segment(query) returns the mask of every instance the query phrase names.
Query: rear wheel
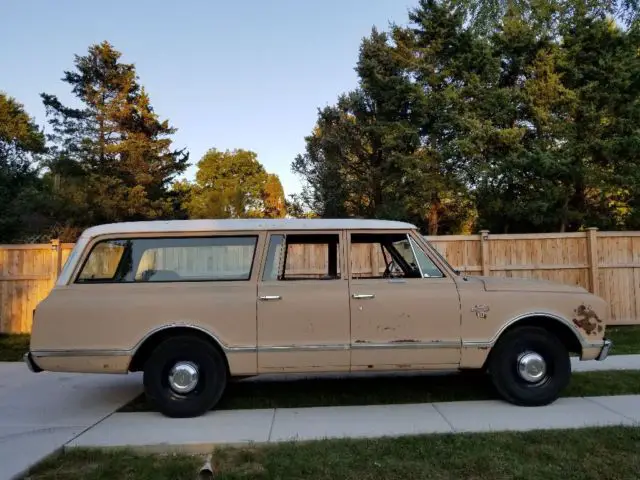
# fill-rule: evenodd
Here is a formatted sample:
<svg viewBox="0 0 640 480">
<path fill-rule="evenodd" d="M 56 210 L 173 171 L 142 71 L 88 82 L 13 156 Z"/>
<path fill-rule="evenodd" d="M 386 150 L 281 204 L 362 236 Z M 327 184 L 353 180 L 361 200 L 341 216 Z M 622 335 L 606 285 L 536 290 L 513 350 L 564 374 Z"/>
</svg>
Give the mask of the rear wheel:
<svg viewBox="0 0 640 480">
<path fill-rule="evenodd" d="M 571 367 L 569 354 L 566 348 L 557 337 L 543 328 L 535 327 L 521 327 L 505 333 L 493 349 L 488 367 L 492 381 L 500 395 L 506 400 L 513 404 L 525 406 L 540 406 L 550 404 L 558 398 L 561 392 L 569 384 L 571 373 Z"/>
<path fill-rule="evenodd" d="M 218 350 L 207 341 L 193 336 L 181 336 L 167 339 L 154 349 L 145 364 L 143 377 L 146 396 L 166 417 L 195 417 L 203 414 L 214 407 L 220 399 L 226 387 L 227 381 L 227 373 L 224 360 Z"/>
</svg>

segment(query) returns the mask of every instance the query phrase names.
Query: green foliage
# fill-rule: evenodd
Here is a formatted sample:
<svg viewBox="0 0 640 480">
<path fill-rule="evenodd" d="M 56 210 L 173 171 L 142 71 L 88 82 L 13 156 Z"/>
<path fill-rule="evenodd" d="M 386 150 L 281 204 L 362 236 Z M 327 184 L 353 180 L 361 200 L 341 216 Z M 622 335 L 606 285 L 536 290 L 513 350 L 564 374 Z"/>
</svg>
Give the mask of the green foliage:
<svg viewBox="0 0 640 480">
<path fill-rule="evenodd" d="M 423 0 L 410 14 L 408 27 L 393 26 L 388 34 L 375 31 L 362 44 L 356 70 L 361 81 L 358 90 L 340 96 L 336 104 L 320 110 L 316 127 L 306 141 L 306 153 L 297 157 L 291 168 L 304 179 L 303 203 L 322 216 L 390 217 L 412 221 L 430 234 L 464 232 L 483 227 L 498 232 L 576 231 L 588 225 L 611 229 L 635 227 L 640 224 L 639 134 L 640 96 L 640 25 L 634 21 L 626 31 L 605 15 L 628 7 L 586 2 L 465 2 L 453 1 Z M 493 19 L 490 27 L 482 31 L 468 23 L 469 15 L 479 21 L 481 14 Z"/>
<path fill-rule="evenodd" d="M 284 194 L 279 178 L 273 174 L 268 174 L 258 160 L 255 152 L 240 149 L 221 151 L 210 149 L 198 163 L 195 184 L 191 185 L 185 206 L 190 218 L 259 218 L 264 217 L 273 218 L 284 217 L 286 212 Z"/>
<path fill-rule="evenodd" d="M 62 80 L 69 85 L 80 104 L 80 108 L 65 107 L 54 95 L 42 94 L 52 132 L 48 139 L 52 142 L 52 153 L 48 165 L 59 200 L 60 209 L 59 214 L 75 225 L 86 226 L 96 223 L 176 217 L 175 202 L 168 190 L 173 179 L 187 168 L 188 154 L 183 150 L 172 150 L 170 137 L 176 130 L 154 112 L 145 89 L 139 85 L 134 65 L 120 62 L 121 54 L 107 42 L 90 46 L 86 56 L 75 56 L 75 71 L 66 71 Z"/>
<path fill-rule="evenodd" d="M 40 216 L 37 211 L 43 210 L 46 203 L 46 194 L 43 183 L 39 177 L 36 163 L 37 157 L 45 152 L 45 137 L 33 120 L 25 111 L 23 105 L 5 94 L 0 92 L 0 242 L 9 242 L 18 241 L 22 235 L 28 234 L 38 228 Z"/>
<path fill-rule="evenodd" d="M 465 18 L 476 32 L 483 34 L 491 33 L 495 28 L 499 27 L 501 21 L 510 11 L 523 17 L 536 27 L 554 28 L 567 23 L 573 18 L 587 15 L 602 18 L 606 16 L 613 16 L 619 19 L 624 25 L 629 26 L 637 20 L 640 9 L 640 2 L 636 0 L 452 0 L 450 3 L 464 12 Z"/>
</svg>

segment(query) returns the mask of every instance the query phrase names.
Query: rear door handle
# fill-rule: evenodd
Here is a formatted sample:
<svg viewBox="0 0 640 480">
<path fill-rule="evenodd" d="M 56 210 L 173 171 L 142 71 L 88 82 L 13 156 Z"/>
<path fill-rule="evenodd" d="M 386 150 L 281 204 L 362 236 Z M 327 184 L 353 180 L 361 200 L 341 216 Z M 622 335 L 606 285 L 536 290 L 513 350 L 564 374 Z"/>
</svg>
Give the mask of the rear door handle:
<svg viewBox="0 0 640 480">
<path fill-rule="evenodd" d="M 261 296 L 259 297 L 261 301 L 270 301 L 281 300 L 282 297 L 278 295 L 264 295 L 266 296 Z"/>
<path fill-rule="evenodd" d="M 373 294 L 354 294 L 353 293 L 352 298 L 357 299 L 371 299 L 375 297 L 375 295 Z"/>
</svg>

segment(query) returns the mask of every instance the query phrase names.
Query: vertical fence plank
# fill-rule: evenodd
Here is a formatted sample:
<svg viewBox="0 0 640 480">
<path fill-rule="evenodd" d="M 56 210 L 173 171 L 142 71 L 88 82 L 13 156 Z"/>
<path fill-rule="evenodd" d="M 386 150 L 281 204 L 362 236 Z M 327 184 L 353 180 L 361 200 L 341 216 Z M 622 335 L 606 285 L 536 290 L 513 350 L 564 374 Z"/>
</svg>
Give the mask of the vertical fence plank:
<svg viewBox="0 0 640 480">
<path fill-rule="evenodd" d="M 490 255 L 489 234 L 489 230 L 481 230 L 480 234 L 481 248 L 481 258 L 482 276 L 490 276 Z"/>
<path fill-rule="evenodd" d="M 598 238 L 598 228 L 592 227 L 587 229 L 587 242 L 588 252 L 589 274 L 589 278 L 590 292 L 596 295 L 599 295 L 599 271 Z"/>
<path fill-rule="evenodd" d="M 51 242 L 51 257 L 52 261 L 51 276 L 51 285 L 55 285 L 56 282 L 61 270 L 62 251 L 59 239 L 52 239 Z"/>
</svg>

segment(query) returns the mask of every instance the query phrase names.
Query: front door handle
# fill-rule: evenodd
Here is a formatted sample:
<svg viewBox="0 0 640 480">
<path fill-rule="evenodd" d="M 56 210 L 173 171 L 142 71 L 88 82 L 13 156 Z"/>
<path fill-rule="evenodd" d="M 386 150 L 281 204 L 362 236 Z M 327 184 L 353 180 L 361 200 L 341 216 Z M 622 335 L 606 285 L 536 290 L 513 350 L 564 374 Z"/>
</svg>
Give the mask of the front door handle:
<svg viewBox="0 0 640 480">
<path fill-rule="evenodd" d="M 264 295 L 266 296 L 261 296 L 259 297 L 261 301 L 270 301 L 281 300 L 282 297 L 278 295 Z"/>
<path fill-rule="evenodd" d="M 373 294 L 354 294 L 353 293 L 352 298 L 357 299 L 371 299 L 375 297 L 375 295 Z"/>
</svg>

